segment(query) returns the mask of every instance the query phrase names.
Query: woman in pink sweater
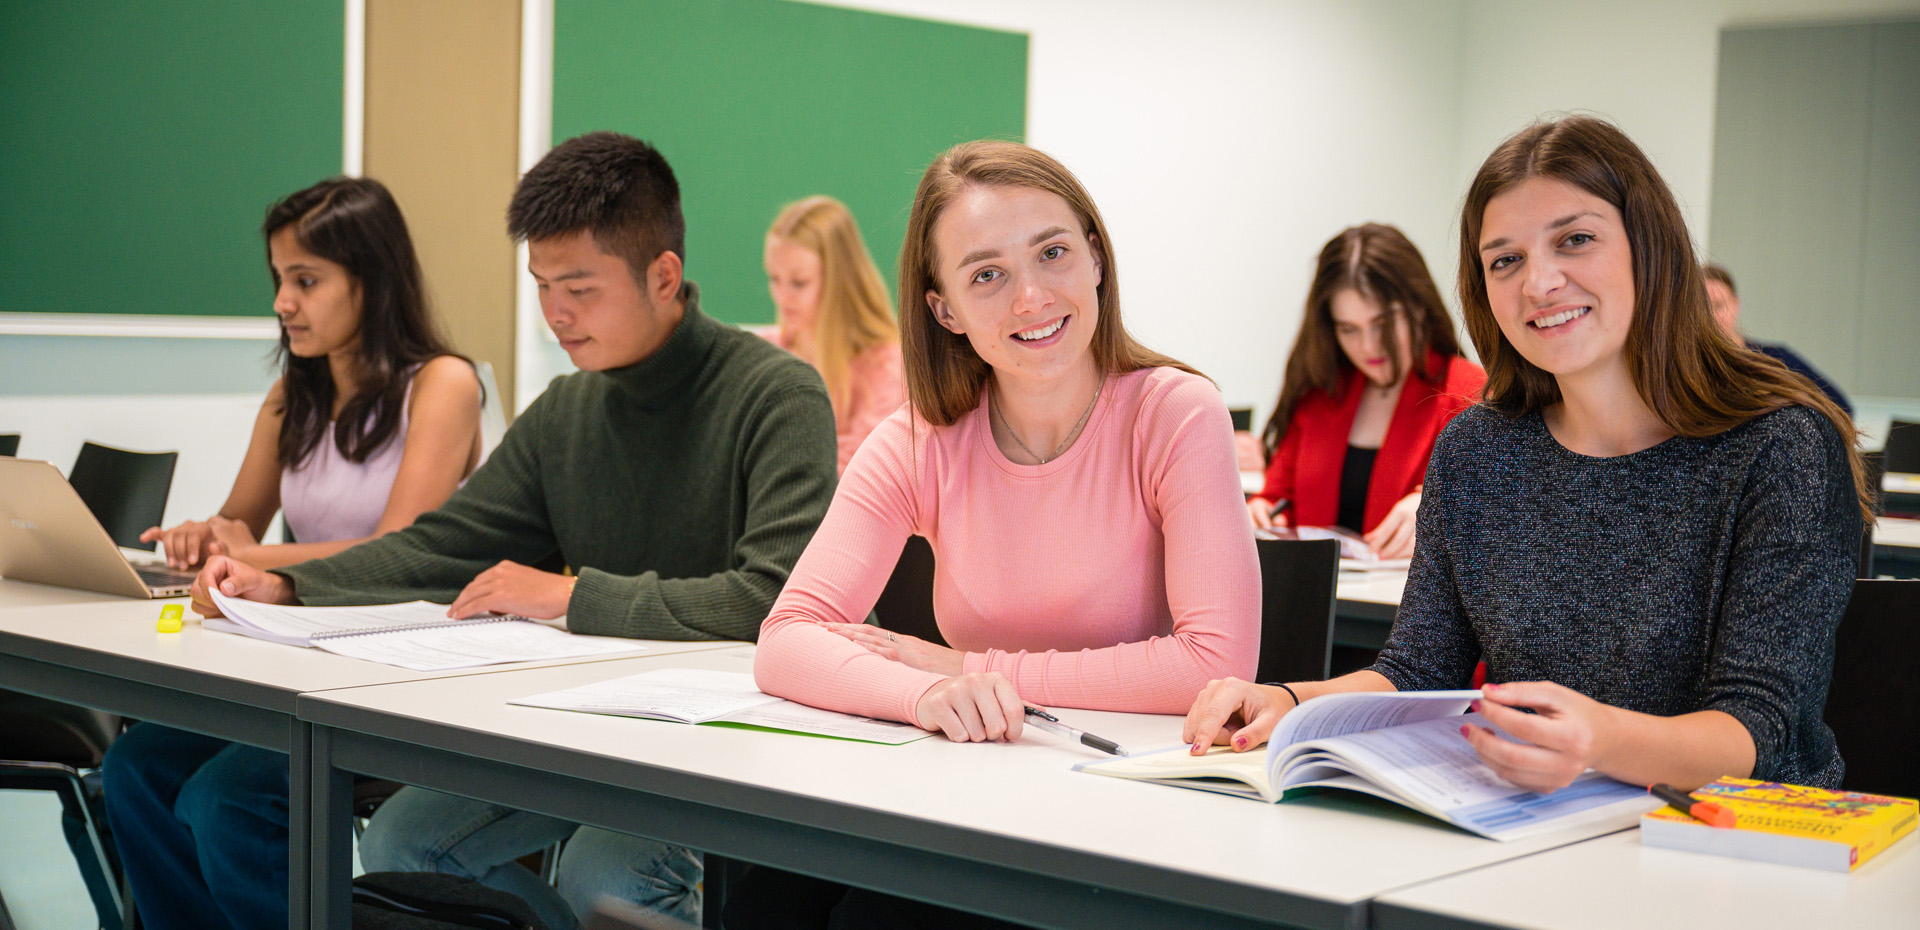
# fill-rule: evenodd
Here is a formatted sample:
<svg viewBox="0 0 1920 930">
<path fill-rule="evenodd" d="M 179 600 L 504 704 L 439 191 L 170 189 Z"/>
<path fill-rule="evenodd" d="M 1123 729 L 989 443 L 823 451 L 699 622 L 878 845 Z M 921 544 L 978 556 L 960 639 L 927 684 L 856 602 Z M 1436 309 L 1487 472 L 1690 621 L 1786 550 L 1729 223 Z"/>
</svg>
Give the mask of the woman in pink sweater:
<svg viewBox="0 0 1920 930">
<path fill-rule="evenodd" d="M 1258 652 L 1260 580 L 1223 400 L 1205 377 L 1134 342 L 1122 326 L 1112 250 L 1100 215 L 1079 181 L 1053 158 L 1020 144 L 974 141 L 948 150 L 928 168 L 918 188 L 903 249 L 899 307 L 910 405 L 881 423 L 849 464 L 831 508 L 763 626 L 754 672 L 763 691 L 829 709 L 912 723 L 960 741 L 1016 739 L 1021 731 L 1022 702 L 1150 713 L 1182 713 L 1212 678 L 1252 675 Z M 937 558 L 933 600 L 939 629 L 954 649 L 863 625 L 908 537 L 926 536 Z"/>
</svg>

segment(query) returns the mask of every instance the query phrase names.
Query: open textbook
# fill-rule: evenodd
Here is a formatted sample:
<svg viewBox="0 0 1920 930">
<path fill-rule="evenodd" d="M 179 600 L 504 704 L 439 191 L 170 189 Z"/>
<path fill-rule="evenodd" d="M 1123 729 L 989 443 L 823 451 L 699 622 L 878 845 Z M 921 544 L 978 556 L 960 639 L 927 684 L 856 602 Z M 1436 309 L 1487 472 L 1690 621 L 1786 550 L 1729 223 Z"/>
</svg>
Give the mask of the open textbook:
<svg viewBox="0 0 1920 930">
<path fill-rule="evenodd" d="M 1545 795 L 1518 788 L 1494 775 L 1458 731 L 1463 724 L 1485 725 L 1477 714 L 1462 714 L 1478 691 L 1334 694 L 1310 700 L 1288 714 L 1274 730 L 1267 751 L 1236 753 L 1217 746 L 1205 756 L 1192 757 L 1185 746 L 1076 765 L 1076 771 L 1149 781 L 1276 802 L 1305 789 L 1338 788 L 1379 796 L 1493 839 L 1508 840 L 1543 832 L 1584 826 L 1594 835 L 1633 826 L 1640 814 L 1661 804 L 1643 790 L 1589 770 L 1568 786 Z"/>
<path fill-rule="evenodd" d="M 895 745 L 916 741 L 932 734 L 912 725 L 855 716 L 795 703 L 758 691 L 751 673 L 682 668 L 665 668 L 563 690 L 510 700 L 509 704 L 699 724 L 733 725 Z"/>
<path fill-rule="evenodd" d="M 433 671 L 515 662 L 558 659 L 643 651 L 646 647 L 632 640 L 578 635 L 518 616 L 495 616 L 453 621 L 446 616 L 447 606 L 422 601 L 355 607 L 311 607 L 268 604 L 225 596 L 216 590 L 209 593 L 226 617 L 204 619 L 202 627 L 292 645 L 313 647 L 334 653 L 420 671 Z"/>
</svg>

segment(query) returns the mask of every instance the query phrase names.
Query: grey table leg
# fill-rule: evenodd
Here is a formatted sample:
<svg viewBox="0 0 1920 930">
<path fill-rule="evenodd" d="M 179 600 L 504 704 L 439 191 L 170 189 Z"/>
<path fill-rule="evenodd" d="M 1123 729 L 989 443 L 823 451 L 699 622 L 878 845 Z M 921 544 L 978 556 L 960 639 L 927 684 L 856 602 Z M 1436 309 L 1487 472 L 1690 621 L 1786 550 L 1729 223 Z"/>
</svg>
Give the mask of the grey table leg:
<svg viewBox="0 0 1920 930">
<path fill-rule="evenodd" d="M 288 930 L 307 930 L 311 909 L 310 879 L 312 785 L 313 777 L 311 743 L 312 724 L 294 718 L 291 722 L 289 745 L 289 888 Z"/>
<path fill-rule="evenodd" d="M 351 828 L 352 777 L 350 773 L 333 767 L 331 755 L 331 731 L 327 726 L 310 726 L 310 773 L 311 805 L 308 818 L 311 922 L 311 930 L 351 930 Z"/>
</svg>

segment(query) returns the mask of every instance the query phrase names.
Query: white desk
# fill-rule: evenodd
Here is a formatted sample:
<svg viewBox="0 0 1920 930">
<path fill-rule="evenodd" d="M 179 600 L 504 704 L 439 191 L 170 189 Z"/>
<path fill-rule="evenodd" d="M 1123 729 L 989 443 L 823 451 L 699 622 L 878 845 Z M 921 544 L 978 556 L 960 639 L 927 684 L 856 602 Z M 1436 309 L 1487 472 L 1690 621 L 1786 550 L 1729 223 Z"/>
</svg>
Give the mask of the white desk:
<svg viewBox="0 0 1920 930">
<path fill-rule="evenodd" d="M 1401 600 L 1408 575 L 1404 569 L 1360 572 L 1341 572 L 1337 578 L 1335 643 L 1377 649 L 1384 644 Z"/>
<path fill-rule="evenodd" d="M 541 693 L 663 665 L 749 670 L 748 650 L 740 649 L 502 673 L 478 678 L 384 685 L 301 695 L 297 713 L 314 726 L 314 817 L 323 819 L 347 803 L 345 770 L 387 777 L 931 902 L 1057 927 L 1359 927 L 1371 898 L 1401 887 L 1527 855 L 1565 842 L 1564 838 L 1491 842 L 1383 802 L 1337 794 L 1277 805 L 1071 772 L 1072 764 L 1100 756 L 1049 734 L 1032 731 L 1017 744 L 954 744 L 938 736 L 899 747 L 509 706 L 503 696 Z M 1178 743 L 1180 718 L 1063 710 L 1068 721 L 1137 750 Z M 315 928 L 344 928 L 348 861 L 344 845 L 313 850 Z"/>
<path fill-rule="evenodd" d="M 308 850 L 313 842 L 306 836 L 312 728 L 294 717 L 295 696 L 308 691 L 487 674 L 507 670 L 577 662 L 606 661 L 606 657 L 494 666 L 439 672 L 420 672 L 203 629 L 190 613 L 181 633 L 163 634 L 154 628 L 162 604 L 184 602 L 137 600 L 12 581 L 0 581 L 0 687 L 288 753 L 292 786 L 290 795 L 292 840 L 291 926 L 304 928 L 307 903 Z M 722 648 L 736 644 L 720 642 L 645 642 L 651 654 Z"/>
<path fill-rule="evenodd" d="M 1468 928 L 1528 928 L 1532 930 L 1751 930 L 1827 928 L 1912 928 L 1920 925 L 1920 838 L 1910 836 L 1848 875 L 1641 846 L 1637 830 L 1603 837 L 1384 895 L 1374 904 L 1372 926 L 1381 930 L 1461 930 Z"/>
</svg>

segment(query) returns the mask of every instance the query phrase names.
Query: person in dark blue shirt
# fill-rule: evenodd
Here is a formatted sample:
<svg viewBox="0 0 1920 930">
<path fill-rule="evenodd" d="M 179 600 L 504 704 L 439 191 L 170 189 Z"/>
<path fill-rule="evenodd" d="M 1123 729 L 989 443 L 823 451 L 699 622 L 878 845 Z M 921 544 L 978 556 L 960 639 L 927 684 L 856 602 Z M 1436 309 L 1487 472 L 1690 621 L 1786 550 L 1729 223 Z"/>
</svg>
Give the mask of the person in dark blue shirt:
<svg viewBox="0 0 1920 930">
<path fill-rule="evenodd" d="M 1784 344 L 1763 342 L 1746 337 L 1738 329 L 1740 302 L 1734 281 L 1727 269 L 1715 262 L 1703 266 L 1710 306 L 1714 318 L 1730 336 L 1745 343 L 1749 348 L 1767 355 L 1781 362 L 1791 370 L 1809 379 L 1851 416 L 1854 412 L 1851 403 L 1843 392 L 1805 359 Z"/>
</svg>

